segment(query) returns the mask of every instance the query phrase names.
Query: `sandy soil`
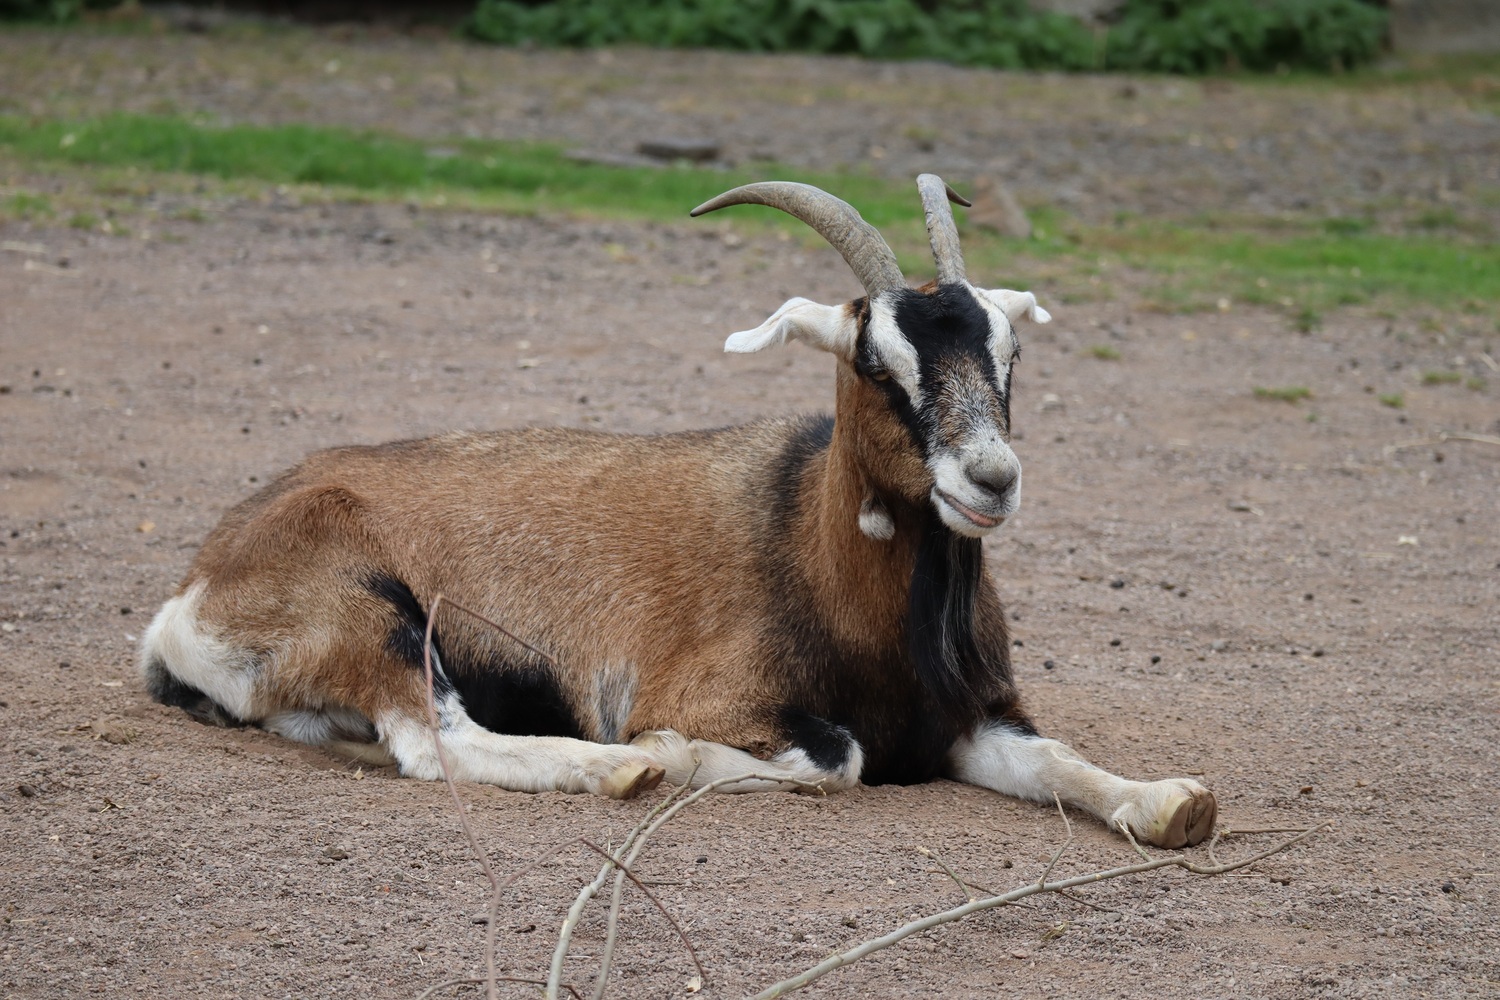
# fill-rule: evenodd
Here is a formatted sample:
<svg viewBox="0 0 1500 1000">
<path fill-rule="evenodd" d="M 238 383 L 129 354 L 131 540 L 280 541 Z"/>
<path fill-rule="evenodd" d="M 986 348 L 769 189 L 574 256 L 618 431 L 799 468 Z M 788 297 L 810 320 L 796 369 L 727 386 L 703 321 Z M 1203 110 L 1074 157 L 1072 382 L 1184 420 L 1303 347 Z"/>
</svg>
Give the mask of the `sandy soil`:
<svg viewBox="0 0 1500 1000">
<path fill-rule="evenodd" d="M 0 234 L 0 772 L 0 993 L 10 996 L 402 997 L 479 970 L 486 888 L 442 787 L 365 769 L 256 731 L 209 729 L 148 701 L 134 679 L 133 642 L 218 515 L 309 449 L 452 429 L 558 423 L 657 433 L 828 405 L 830 363 L 801 349 L 742 358 L 718 353 L 723 335 L 754 324 L 790 295 L 840 301 L 858 290 L 834 252 L 729 235 L 715 222 L 662 227 L 414 212 L 402 207 L 300 206 L 273 198 L 225 205 L 205 223 L 163 221 L 149 241 L 10 223 Z M 1500 696 L 1493 671 L 1500 642 L 1500 447 L 1441 436 L 1500 434 L 1492 323 L 1344 312 L 1305 336 L 1271 313 L 1159 316 L 1120 302 L 1055 307 L 1056 323 L 1027 331 L 1015 414 L 1028 498 L 988 554 L 1016 620 L 1018 678 L 1040 725 L 1107 767 L 1139 778 L 1194 774 L 1218 792 L 1223 826 L 1244 830 L 1337 821 L 1335 831 L 1237 878 L 1164 872 L 1098 885 L 1077 901 L 1054 896 L 921 935 L 820 982 L 815 996 L 1296 997 L 1495 996 L 1500 989 Z M 960 897 L 920 846 L 987 889 L 1034 881 L 1064 833 L 1055 813 L 954 783 L 816 797 L 785 795 L 714 798 L 665 829 L 638 866 L 698 947 L 710 996 L 739 996 Z M 510 871 L 566 835 L 616 841 L 656 798 L 626 803 L 464 786 L 472 819 L 497 868 Z M 509 975 L 539 975 L 565 907 L 596 864 L 578 848 L 530 875 L 501 913 L 501 965 Z M 680 995 L 693 967 L 660 917 L 633 894 L 614 995 Z M 1130 862 L 1128 846 L 1083 818 L 1059 870 L 1081 872 Z M 567 977 L 584 990 L 604 932 L 598 910 L 584 921 Z M 1488 389 L 1422 384 L 1423 371 L 1453 368 L 1492 378 Z M 1255 398 L 1253 388 L 1300 384 L 1315 394 L 1298 405 Z M 1256 835 L 1230 838 L 1227 854 L 1269 844 Z"/>
</svg>

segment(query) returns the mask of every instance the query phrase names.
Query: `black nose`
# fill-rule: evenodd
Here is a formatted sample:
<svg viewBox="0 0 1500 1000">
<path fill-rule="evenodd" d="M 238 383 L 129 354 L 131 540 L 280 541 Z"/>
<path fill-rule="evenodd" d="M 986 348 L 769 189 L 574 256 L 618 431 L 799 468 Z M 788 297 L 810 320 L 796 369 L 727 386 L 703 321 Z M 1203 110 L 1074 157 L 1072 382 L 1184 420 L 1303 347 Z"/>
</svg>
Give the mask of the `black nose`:
<svg viewBox="0 0 1500 1000">
<path fill-rule="evenodd" d="M 974 472 L 970 474 L 971 481 L 993 497 L 998 502 L 1006 502 L 1013 496 L 1019 475 L 1018 471 L 1011 469 Z"/>
</svg>

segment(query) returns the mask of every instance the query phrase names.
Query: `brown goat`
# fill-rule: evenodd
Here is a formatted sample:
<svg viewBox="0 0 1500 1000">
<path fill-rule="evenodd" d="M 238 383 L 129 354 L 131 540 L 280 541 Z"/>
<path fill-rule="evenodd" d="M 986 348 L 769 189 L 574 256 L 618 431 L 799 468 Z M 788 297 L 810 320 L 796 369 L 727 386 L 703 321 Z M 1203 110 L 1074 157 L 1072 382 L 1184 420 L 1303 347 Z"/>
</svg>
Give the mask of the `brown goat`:
<svg viewBox="0 0 1500 1000">
<path fill-rule="evenodd" d="M 830 787 L 951 777 L 1041 802 L 1058 797 L 1169 848 L 1202 840 L 1214 825 L 1214 796 L 1191 779 L 1131 782 L 1091 766 L 1064 744 L 1038 736 L 1012 684 L 1006 623 L 980 545 L 1020 504 L 1020 465 L 1009 445 L 1010 374 L 1019 351 L 1013 321 L 1049 319 L 1029 293 L 979 290 L 966 280 L 945 184 L 926 174 L 919 178 L 939 279 L 920 289 L 908 288 L 885 241 L 844 202 L 803 184 L 753 184 L 724 194 L 693 213 L 749 202 L 780 208 L 807 222 L 841 251 L 869 295 L 836 307 L 793 298 L 758 328 L 730 336 L 727 351 L 756 351 L 795 338 L 836 355 L 835 417 L 781 419 L 721 430 L 641 438 L 552 428 L 462 435 L 318 452 L 224 516 L 142 641 L 141 668 L 153 696 L 211 721 L 254 723 L 293 739 L 393 758 L 407 776 L 437 778 L 436 738 L 458 777 L 525 791 L 556 789 L 629 796 L 664 779 L 704 782 L 750 770 Z M 535 649 L 440 607 L 433 641 L 439 731 L 427 729 L 424 636 L 428 610 L 439 593 L 500 621 Z"/>
</svg>

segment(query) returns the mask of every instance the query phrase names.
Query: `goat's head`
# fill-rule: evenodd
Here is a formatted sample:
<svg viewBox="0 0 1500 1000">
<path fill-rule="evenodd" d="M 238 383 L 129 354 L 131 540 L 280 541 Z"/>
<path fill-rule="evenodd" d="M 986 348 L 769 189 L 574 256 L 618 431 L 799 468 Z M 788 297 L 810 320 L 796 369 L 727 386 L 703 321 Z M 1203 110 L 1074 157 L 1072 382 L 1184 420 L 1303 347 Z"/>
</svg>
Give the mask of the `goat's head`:
<svg viewBox="0 0 1500 1000">
<path fill-rule="evenodd" d="M 856 456 L 869 482 L 860 517 L 860 526 L 870 537 L 889 538 L 894 529 L 885 501 L 930 502 L 949 529 L 971 538 L 989 534 L 1019 508 L 1021 466 L 1010 446 L 1010 375 L 1020 352 L 1013 323 L 1023 317 L 1044 323 L 1051 319 L 1029 292 L 979 289 L 968 282 L 949 201 L 968 204 L 933 174 L 918 177 L 929 237 L 938 271 L 937 280 L 919 289 L 909 288 L 887 243 L 849 204 L 812 186 L 786 182 L 757 183 L 736 188 L 696 208 L 694 216 L 736 204 L 760 204 L 785 211 L 812 227 L 839 250 L 867 291 L 867 297 L 835 307 L 792 298 L 757 328 L 731 335 L 725 345 L 729 352 L 752 352 L 796 338 L 835 355 L 840 361 L 838 421 L 850 421 Z"/>
</svg>

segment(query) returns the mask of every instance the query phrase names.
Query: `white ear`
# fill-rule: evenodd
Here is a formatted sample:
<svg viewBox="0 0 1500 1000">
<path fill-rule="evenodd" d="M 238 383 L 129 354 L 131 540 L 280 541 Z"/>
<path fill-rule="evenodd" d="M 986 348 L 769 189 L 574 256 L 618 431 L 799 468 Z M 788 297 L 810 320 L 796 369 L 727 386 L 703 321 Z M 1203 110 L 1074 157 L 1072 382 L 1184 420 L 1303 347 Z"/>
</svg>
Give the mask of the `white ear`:
<svg viewBox="0 0 1500 1000">
<path fill-rule="evenodd" d="M 1013 324 L 1022 317 L 1039 323 L 1048 323 L 1052 317 L 1044 308 L 1039 306 L 1033 293 L 1001 289 L 980 289 L 980 291 L 999 307 Z"/>
<path fill-rule="evenodd" d="M 855 323 L 847 307 L 822 305 L 800 297 L 790 299 L 757 328 L 732 334 L 725 342 L 725 351 L 733 353 L 753 353 L 791 339 L 800 339 L 810 345 L 848 359 L 853 359 L 856 339 Z"/>
</svg>

